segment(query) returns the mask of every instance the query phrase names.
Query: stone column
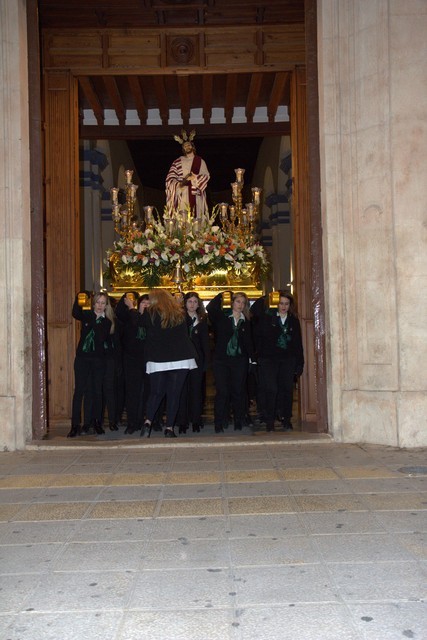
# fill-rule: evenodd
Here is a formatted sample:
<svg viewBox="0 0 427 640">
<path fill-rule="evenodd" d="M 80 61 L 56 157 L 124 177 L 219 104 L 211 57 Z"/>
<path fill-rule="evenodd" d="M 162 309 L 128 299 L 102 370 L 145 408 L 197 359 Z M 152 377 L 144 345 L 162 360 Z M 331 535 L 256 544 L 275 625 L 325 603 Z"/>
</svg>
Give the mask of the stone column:
<svg viewBox="0 0 427 640">
<path fill-rule="evenodd" d="M 0 450 L 11 450 L 23 448 L 26 440 L 31 438 L 32 405 L 31 400 L 31 321 L 30 217 L 28 82 L 26 28 L 26 0 L 9 0 L 0 4 L 0 203 L 0 307 L 2 317 L 0 323 L 0 413 L 1 419 Z"/>
<path fill-rule="evenodd" d="M 328 352 L 328 387 L 329 427 L 335 439 L 350 442 L 368 442 L 398 446 L 425 446 L 427 442 L 426 416 L 427 412 L 427 299 L 425 294 L 427 281 L 426 220 L 427 182 L 425 175 L 427 140 L 427 77 L 425 66 L 427 47 L 427 8 L 424 2 L 403 3 L 398 0 L 319 0 L 318 21 L 321 179 Z"/>
</svg>

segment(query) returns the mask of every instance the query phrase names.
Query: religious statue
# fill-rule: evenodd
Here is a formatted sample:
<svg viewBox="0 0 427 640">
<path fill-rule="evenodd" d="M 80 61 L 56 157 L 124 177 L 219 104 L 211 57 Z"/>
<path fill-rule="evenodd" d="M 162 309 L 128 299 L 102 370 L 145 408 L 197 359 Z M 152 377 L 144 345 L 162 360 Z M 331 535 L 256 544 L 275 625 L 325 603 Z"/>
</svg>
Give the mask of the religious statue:
<svg viewBox="0 0 427 640">
<path fill-rule="evenodd" d="M 206 189 L 210 176 L 205 162 L 200 156 L 196 155 L 196 150 L 193 140 L 196 134 L 193 129 L 189 134 L 183 129 L 180 136 L 176 135 L 174 139 L 181 144 L 183 155 L 177 158 L 172 164 L 166 177 L 166 214 L 171 215 L 175 212 L 188 212 L 197 219 L 209 214 L 206 196 Z"/>
</svg>

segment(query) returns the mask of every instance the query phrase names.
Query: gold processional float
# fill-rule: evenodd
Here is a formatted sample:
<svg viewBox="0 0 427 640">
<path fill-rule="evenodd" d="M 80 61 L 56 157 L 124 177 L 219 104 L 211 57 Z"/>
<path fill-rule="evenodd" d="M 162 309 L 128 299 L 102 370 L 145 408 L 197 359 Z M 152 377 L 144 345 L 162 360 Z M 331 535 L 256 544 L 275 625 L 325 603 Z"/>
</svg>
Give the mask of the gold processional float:
<svg viewBox="0 0 427 640">
<path fill-rule="evenodd" d="M 107 251 L 106 261 L 109 266 L 104 276 L 110 280 L 113 295 L 133 290 L 143 294 L 156 287 L 166 288 L 172 292 L 196 291 L 203 300 L 209 300 L 223 290 L 244 291 L 251 300 L 263 295 L 263 284 L 270 270 L 270 264 L 265 249 L 260 243 L 258 235 L 259 211 L 261 190 L 257 187 L 252 188 L 252 202 L 243 207 L 242 198 L 244 169 L 235 169 L 236 181 L 231 184 L 233 205 L 222 203 L 215 205 L 211 213 L 194 216 L 191 211 L 165 211 L 161 217 L 153 206 L 145 206 L 140 220 L 135 214 L 137 185 L 132 183 L 133 170 L 125 170 L 126 182 L 124 189 L 126 201 L 119 205 L 119 188 L 111 188 L 112 214 L 115 231 L 118 237 Z"/>
</svg>

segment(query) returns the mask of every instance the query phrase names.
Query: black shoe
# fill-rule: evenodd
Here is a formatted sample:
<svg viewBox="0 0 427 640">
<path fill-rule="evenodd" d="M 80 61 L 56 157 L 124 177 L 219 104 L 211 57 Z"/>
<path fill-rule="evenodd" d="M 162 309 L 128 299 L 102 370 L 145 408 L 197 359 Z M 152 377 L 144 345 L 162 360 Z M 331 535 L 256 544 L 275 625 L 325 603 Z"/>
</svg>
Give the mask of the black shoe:
<svg viewBox="0 0 427 640">
<path fill-rule="evenodd" d="M 224 433 L 224 428 L 221 426 L 215 426 L 215 433 Z"/>
<path fill-rule="evenodd" d="M 110 431 L 118 431 L 118 427 L 116 423 L 109 423 L 109 427 Z"/>
<path fill-rule="evenodd" d="M 161 424 L 157 421 L 153 421 L 151 424 L 153 432 L 154 431 L 162 431 L 163 429 Z"/>
<path fill-rule="evenodd" d="M 81 425 L 72 425 L 70 430 L 68 434 L 67 433 L 67 438 L 73 438 L 79 436 L 81 431 L 80 426 Z"/>
<path fill-rule="evenodd" d="M 293 427 L 290 421 L 291 420 L 283 420 L 283 430 L 286 431 L 292 431 L 293 429 Z"/>
<path fill-rule="evenodd" d="M 164 430 L 164 436 L 167 438 L 176 438 L 177 436 L 174 431 L 174 429 L 173 427 L 169 427 Z"/>
<path fill-rule="evenodd" d="M 80 433 L 82 434 L 80 435 L 88 435 L 90 431 L 92 425 L 84 424 L 81 429 Z"/>
<path fill-rule="evenodd" d="M 241 431 L 242 429 L 242 424 L 240 423 L 238 423 L 234 425 L 234 430 L 237 431 Z"/>
<path fill-rule="evenodd" d="M 180 425 L 179 428 L 179 434 L 186 434 L 188 427 L 188 425 Z"/>
<path fill-rule="evenodd" d="M 129 425 L 129 423 L 124 432 L 124 434 L 129 434 L 129 435 L 134 433 L 137 429 L 133 425 Z"/>
<path fill-rule="evenodd" d="M 101 421 L 95 420 L 93 424 L 94 428 L 96 434 L 100 435 L 105 434 L 105 432 L 100 422 Z"/>
<path fill-rule="evenodd" d="M 266 426 L 266 430 L 267 432 L 271 432 L 275 431 L 274 423 L 272 422 L 267 422 Z"/>
<path fill-rule="evenodd" d="M 193 423 L 192 428 L 193 433 L 200 433 L 200 425 L 198 424 L 194 424 Z"/>
</svg>

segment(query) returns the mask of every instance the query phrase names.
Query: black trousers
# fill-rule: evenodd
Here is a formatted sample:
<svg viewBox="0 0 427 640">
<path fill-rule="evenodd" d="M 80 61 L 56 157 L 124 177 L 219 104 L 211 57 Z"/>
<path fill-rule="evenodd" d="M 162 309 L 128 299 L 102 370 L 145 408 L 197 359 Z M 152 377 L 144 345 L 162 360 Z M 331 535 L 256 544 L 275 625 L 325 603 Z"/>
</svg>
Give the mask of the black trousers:
<svg viewBox="0 0 427 640">
<path fill-rule="evenodd" d="M 103 406 L 107 408 L 108 420 L 110 424 L 118 422 L 117 407 L 117 390 L 116 359 L 112 357 L 107 357 L 105 363 L 105 369 L 103 383 Z"/>
<path fill-rule="evenodd" d="M 241 427 L 244 419 L 247 402 L 247 389 L 246 385 L 248 370 L 248 362 L 247 358 L 237 356 L 219 360 L 214 360 L 213 369 L 216 391 L 214 403 L 214 421 L 216 427 L 226 427 L 228 424 L 229 411 L 231 406 L 234 419 L 234 426 Z"/>
<path fill-rule="evenodd" d="M 125 403 L 127 415 L 128 426 L 135 428 L 142 426 L 144 416 L 143 411 L 144 388 L 145 372 L 145 362 L 141 359 L 135 358 L 125 354 L 123 358 L 123 362 L 125 379 Z"/>
<path fill-rule="evenodd" d="M 204 385 L 205 379 L 204 372 L 199 368 L 190 370 L 184 384 L 182 389 L 176 421 L 177 425 L 186 426 L 191 422 L 194 425 L 200 425 L 202 421 L 202 417 L 204 393 Z"/>
<path fill-rule="evenodd" d="M 259 372 L 259 377 L 264 405 L 263 406 L 263 415 L 267 423 L 272 424 L 277 414 L 281 419 L 289 420 L 292 416 L 292 410 L 294 383 L 295 365 L 295 358 L 291 357 L 283 360 L 264 358 L 258 358 Z"/>
<path fill-rule="evenodd" d="M 163 398 L 166 397 L 166 427 L 174 427 L 179 405 L 182 388 L 188 373 L 188 369 L 177 369 L 173 370 L 156 372 L 149 375 L 150 383 L 150 391 L 148 399 L 146 415 L 148 420 L 152 422 Z"/>
<path fill-rule="evenodd" d="M 101 422 L 102 416 L 103 401 L 102 392 L 105 369 L 105 359 L 98 357 L 82 357 L 76 356 L 74 363 L 75 386 L 72 403 L 72 424 L 79 425 L 81 420 L 81 408 L 83 399 L 86 395 L 85 402 L 85 410 L 91 408 L 91 416 L 84 416 L 85 424 L 90 424 L 95 420 Z"/>
</svg>

